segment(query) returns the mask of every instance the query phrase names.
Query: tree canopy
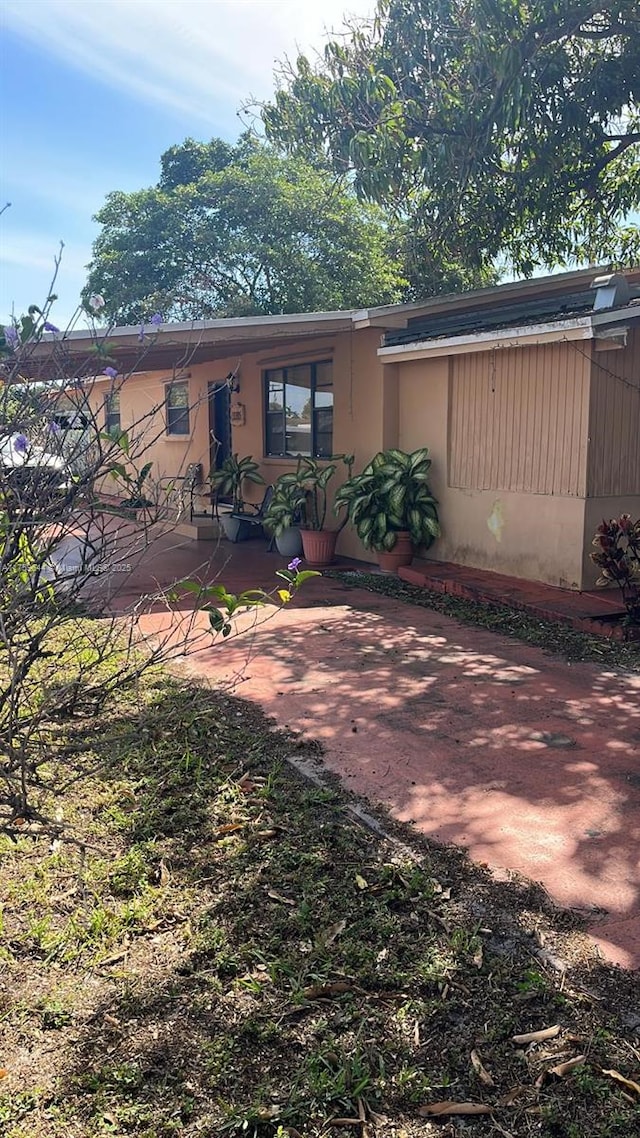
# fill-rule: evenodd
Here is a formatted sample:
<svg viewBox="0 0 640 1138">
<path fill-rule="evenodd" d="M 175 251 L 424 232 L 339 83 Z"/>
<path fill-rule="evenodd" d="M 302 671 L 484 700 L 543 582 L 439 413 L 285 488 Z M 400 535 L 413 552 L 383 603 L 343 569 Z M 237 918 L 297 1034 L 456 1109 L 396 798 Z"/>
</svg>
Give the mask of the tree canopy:
<svg viewBox="0 0 640 1138">
<path fill-rule="evenodd" d="M 283 68 L 274 101 L 261 109 L 268 137 L 275 143 L 310 160 L 330 162 L 341 174 L 350 171 L 361 196 L 386 205 L 408 220 L 418 261 L 434 261 L 434 268 L 462 263 L 471 272 L 505 259 L 516 271 L 529 275 L 537 265 L 553 266 L 576 260 L 634 260 L 640 252 L 638 229 L 625 221 L 640 204 L 640 8 L 634 0 L 379 0 L 375 20 L 351 24 L 340 38 L 326 45 L 323 56 L 313 64 L 305 55 Z"/>
<path fill-rule="evenodd" d="M 111 192 L 96 218 L 102 228 L 95 242 L 84 298 L 98 292 L 106 298 L 105 316 L 120 323 L 137 323 L 157 311 L 166 319 L 188 319 L 325 310 L 390 303 L 401 299 L 406 285 L 402 271 L 401 234 L 391 231 L 380 208 L 362 202 L 330 171 L 299 156 L 285 157 L 246 134 L 234 147 L 217 138 L 205 144 L 189 139 L 162 155 L 160 181 L 154 187 L 133 192 Z"/>
</svg>

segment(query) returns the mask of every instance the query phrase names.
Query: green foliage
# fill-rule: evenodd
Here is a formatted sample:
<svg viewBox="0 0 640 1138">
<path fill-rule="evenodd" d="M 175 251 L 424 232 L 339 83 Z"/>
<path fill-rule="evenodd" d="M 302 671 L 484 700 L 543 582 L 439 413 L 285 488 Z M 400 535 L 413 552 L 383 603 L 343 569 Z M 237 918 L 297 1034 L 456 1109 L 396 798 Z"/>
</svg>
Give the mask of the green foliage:
<svg viewBox="0 0 640 1138">
<path fill-rule="evenodd" d="M 113 462 L 110 467 L 111 476 L 125 489 L 129 496 L 121 501 L 120 506 L 133 510 L 147 508 L 153 506 L 153 501 L 144 495 L 144 488 L 153 466 L 152 462 L 145 463 L 139 471 L 130 471 L 124 464 Z M 113 437 L 113 442 L 121 448 L 126 455 L 128 448 L 127 436 L 123 433 L 117 439 Z"/>
<path fill-rule="evenodd" d="M 418 271 L 423 260 L 422 283 L 437 286 L 456 272 L 482 273 L 503 257 L 519 272 L 529 276 L 536 266 L 603 259 L 632 263 L 640 248 L 639 231 L 624 221 L 640 202 L 639 115 L 640 19 L 637 0 L 538 0 L 525 4 L 512 0 L 379 0 L 376 19 L 368 24 L 353 24 L 344 36 L 328 44 L 317 66 L 303 56 L 282 74 L 275 100 L 261 112 L 269 139 L 310 160 L 330 161 L 338 172 L 352 171 L 360 195 L 389 206 L 408 221 Z"/>
<path fill-rule="evenodd" d="M 305 456 L 299 456 L 296 469 L 281 476 L 276 483 L 265 521 L 266 528 L 276 536 L 280 536 L 287 528 L 298 525 L 305 529 L 320 531 L 325 527 L 328 503 L 327 494 L 329 484 L 338 471 L 341 461 L 350 475 L 354 460 L 353 455 L 342 455 L 327 463 Z"/>
<path fill-rule="evenodd" d="M 228 456 L 224 461 L 219 469 L 210 472 L 209 479 L 213 491 L 218 499 L 231 496 L 233 505 L 233 512 L 241 511 L 244 505 L 243 488 L 246 482 L 256 485 L 264 484 L 264 480 L 259 471 L 259 464 L 253 460 L 252 456 L 246 456 L 239 460 L 237 453 Z"/>
<path fill-rule="evenodd" d="M 137 323 L 158 310 L 169 320 L 326 310 L 390 303 L 402 298 L 404 283 L 396 239 L 379 208 L 361 203 L 331 172 L 300 157 L 287 158 L 245 135 L 234 148 L 216 138 L 206 145 L 187 140 L 162 155 L 162 174 L 157 186 L 133 192 L 113 191 L 96 217 L 102 229 L 95 242 L 84 302 L 96 291 L 106 296 L 105 316 L 119 323 Z"/>
<path fill-rule="evenodd" d="M 630 621 L 640 625 L 640 518 L 634 522 L 629 514 L 623 514 L 618 518 L 614 518 L 609 521 L 604 520 L 598 527 L 592 543 L 598 551 L 590 554 L 591 560 L 600 568 L 600 575 L 595 584 L 602 588 L 614 583 L 620 588 Z"/>
<path fill-rule="evenodd" d="M 335 500 L 335 511 L 346 510 L 346 518 L 354 527 L 365 548 L 388 552 L 395 546 L 398 531 L 408 531 L 415 546 L 428 548 L 440 533 L 436 500 L 429 490 L 428 477 L 431 464 L 427 448 L 421 448 L 410 454 L 392 448 L 378 453 L 359 475 L 352 477 L 338 490 Z"/>
</svg>

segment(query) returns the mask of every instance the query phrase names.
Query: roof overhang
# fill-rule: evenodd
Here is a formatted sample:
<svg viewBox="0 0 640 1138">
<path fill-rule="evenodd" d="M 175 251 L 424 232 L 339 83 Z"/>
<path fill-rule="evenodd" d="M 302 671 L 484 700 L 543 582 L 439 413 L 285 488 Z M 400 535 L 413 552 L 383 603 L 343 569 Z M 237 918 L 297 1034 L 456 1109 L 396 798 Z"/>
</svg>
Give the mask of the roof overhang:
<svg viewBox="0 0 640 1138">
<path fill-rule="evenodd" d="M 469 354 L 513 347 L 522 347 L 578 340 L 596 340 L 609 347 L 623 347 L 626 342 L 626 333 L 629 323 L 640 321 L 640 306 L 636 305 L 613 311 L 569 319 L 530 325 L 524 325 L 456 336 L 425 340 L 378 348 L 378 355 L 385 363 L 395 363 L 454 355 Z"/>
</svg>

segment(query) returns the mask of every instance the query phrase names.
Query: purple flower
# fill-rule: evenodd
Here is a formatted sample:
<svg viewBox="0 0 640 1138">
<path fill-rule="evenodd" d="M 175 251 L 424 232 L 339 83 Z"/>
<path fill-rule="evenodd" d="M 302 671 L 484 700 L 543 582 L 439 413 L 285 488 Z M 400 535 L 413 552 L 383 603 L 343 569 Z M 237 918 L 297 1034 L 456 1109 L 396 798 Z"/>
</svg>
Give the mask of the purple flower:
<svg viewBox="0 0 640 1138">
<path fill-rule="evenodd" d="M 13 449 L 18 453 L 24 455 L 29 448 L 29 442 L 27 438 L 24 434 L 17 434 L 13 440 Z"/>
<path fill-rule="evenodd" d="M 52 323 L 48 321 L 45 321 L 44 326 L 44 331 L 52 333 L 59 333 L 60 329 Z"/>
<path fill-rule="evenodd" d="M 54 420 L 49 423 L 48 429 L 51 434 L 55 436 L 59 435 L 61 431 L 61 425 L 56 421 Z"/>
<path fill-rule="evenodd" d="M 162 325 L 163 321 L 163 317 L 160 313 L 156 312 L 155 314 L 151 316 L 150 320 L 150 324 L 156 327 Z"/>
<path fill-rule="evenodd" d="M 118 373 L 116 368 L 109 366 L 104 369 L 103 375 L 108 376 L 111 380 L 116 378 Z"/>
<path fill-rule="evenodd" d="M 288 569 L 293 572 L 297 572 L 299 567 L 302 562 L 302 558 L 296 557 L 288 564 Z"/>
<path fill-rule="evenodd" d="M 4 336 L 6 344 L 11 350 L 15 350 L 19 344 L 19 336 L 16 328 L 12 326 L 4 327 Z"/>
</svg>

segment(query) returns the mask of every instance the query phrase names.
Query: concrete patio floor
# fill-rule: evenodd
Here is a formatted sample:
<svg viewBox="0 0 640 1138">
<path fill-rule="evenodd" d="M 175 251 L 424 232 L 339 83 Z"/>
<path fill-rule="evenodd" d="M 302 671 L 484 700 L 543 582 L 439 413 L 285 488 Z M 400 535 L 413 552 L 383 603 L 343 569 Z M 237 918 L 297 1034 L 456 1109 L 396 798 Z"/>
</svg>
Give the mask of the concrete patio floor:
<svg viewBox="0 0 640 1138">
<path fill-rule="evenodd" d="M 640 965 L 640 675 L 611 673 L 591 664 L 571 664 L 511 639 L 458 623 L 435 611 L 396 601 L 324 577 L 306 584 L 295 604 L 266 619 L 262 612 L 243 637 L 213 644 L 194 633 L 206 630 L 205 616 L 159 608 L 139 616 L 142 629 L 151 635 L 172 634 L 177 644 L 185 621 L 191 621 L 185 666 L 215 684 L 234 683 L 236 695 L 258 702 L 277 724 L 322 741 L 325 764 L 353 791 L 385 805 L 396 819 L 411 823 L 428 837 L 466 847 L 471 857 L 498 870 L 513 870 L 542 883 L 556 903 L 587 912 L 592 935 L 606 958 L 629 969 Z M 126 608 L 142 592 L 185 576 L 222 580 L 229 588 L 272 587 L 283 558 L 267 553 L 263 542 L 208 546 L 165 536 L 124 582 L 111 603 L 116 610 Z"/>
</svg>

